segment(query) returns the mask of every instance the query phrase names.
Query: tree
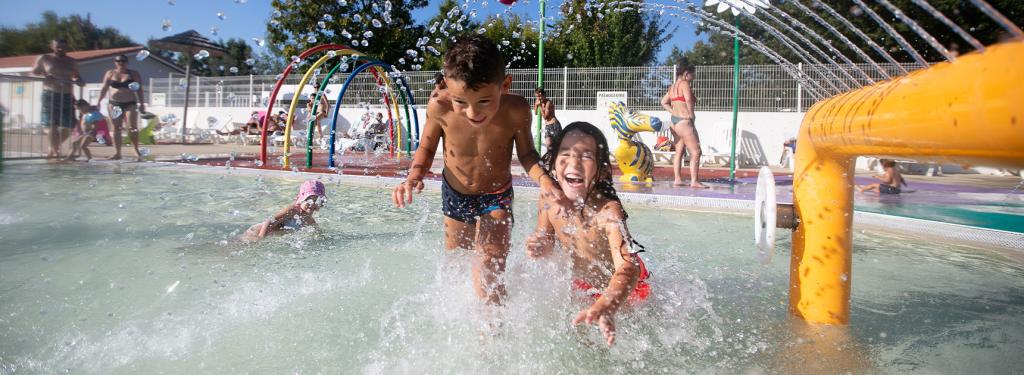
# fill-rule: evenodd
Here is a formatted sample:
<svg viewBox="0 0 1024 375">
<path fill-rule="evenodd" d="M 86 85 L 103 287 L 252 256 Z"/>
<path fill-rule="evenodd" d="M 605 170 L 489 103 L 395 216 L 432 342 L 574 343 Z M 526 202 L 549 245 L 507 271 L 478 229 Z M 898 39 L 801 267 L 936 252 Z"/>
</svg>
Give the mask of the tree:
<svg viewBox="0 0 1024 375">
<path fill-rule="evenodd" d="M 428 5 L 428 0 L 409 0 L 403 1 L 383 0 L 325 0 L 307 1 L 271 0 L 274 15 L 267 27 L 269 44 L 273 53 L 279 53 L 283 56 L 293 56 L 313 46 L 330 42 L 348 45 L 366 54 L 382 61 L 393 62 L 403 57 L 408 46 L 414 45 L 417 37 L 423 34 L 423 28 L 412 21 L 411 10 Z M 361 45 L 365 39 L 367 46 Z"/>
<path fill-rule="evenodd" d="M 564 50 L 569 65 L 577 67 L 626 66 L 644 66 L 655 62 L 657 52 L 668 38 L 666 34 L 667 26 L 657 14 L 641 12 L 618 1 L 600 0 L 596 1 L 580 0 L 567 0 L 562 7 L 563 18 L 556 23 L 555 29 L 559 31 L 553 39 Z"/>
<path fill-rule="evenodd" d="M 115 48 L 139 45 L 112 27 L 101 28 L 92 23 L 89 16 L 72 15 L 65 17 L 58 17 L 54 11 L 47 11 L 42 14 L 42 22 L 28 25 L 23 29 L 4 27 L 0 29 L 0 56 L 13 56 L 45 53 L 50 52 L 50 41 L 54 39 L 66 39 L 71 50 L 89 50 Z"/>
<path fill-rule="evenodd" d="M 854 62 L 865 62 L 862 56 L 797 6 L 796 2 L 803 4 L 829 23 L 876 62 L 887 62 L 887 58 L 870 46 L 822 7 L 813 7 L 813 1 L 799 0 L 771 4 L 805 25 L 827 40 L 838 53 Z M 1003 29 L 970 2 L 954 0 L 930 0 L 931 5 L 966 30 L 984 45 L 992 44 L 1007 36 Z M 907 51 L 866 12 L 850 0 L 823 1 L 830 7 L 867 35 L 896 61 L 906 63 L 915 61 L 914 57 Z M 966 53 L 974 48 L 961 38 L 949 27 L 910 0 L 892 0 L 893 4 L 953 53 Z M 693 63 L 710 65 L 733 64 L 733 36 L 723 33 L 714 33 L 709 36 L 707 43 L 698 42 L 686 55 Z M 881 4 L 868 6 L 890 25 L 930 63 L 944 60 L 943 55 L 933 48 L 912 29 L 910 25 L 901 21 Z M 807 62 L 791 48 L 785 45 L 770 32 L 743 15 L 740 20 L 742 32 L 763 43 L 771 50 L 776 52 L 792 63 Z M 1018 25 L 1024 19 L 1024 2 L 1017 0 L 993 0 L 988 2 Z M 775 62 L 743 42 L 740 53 L 741 64 L 766 64 Z M 812 53 L 815 60 L 828 61 L 809 48 L 806 43 L 777 23 L 759 14 L 769 12 L 762 9 L 757 16 Z M 810 40 L 822 51 L 830 51 L 828 47 L 797 26 L 795 22 L 786 19 L 785 23 Z M 718 14 L 723 22 L 732 24 L 734 19 L 730 12 Z M 705 24 L 697 29 L 698 34 L 711 32 L 709 25 Z M 840 56 L 834 52 L 828 55 L 839 64 L 844 62 Z"/>
<path fill-rule="evenodd" d="M 253 67 L 247 64 L 246 60 L 251 58 L 252 54 L 252 49 L 245 40 L 233 38 L 226 41 L 221 40 L 217 43 L 224 47 L 227 52 L 224 56 L 211 56 L 202 60 L 191 59 L 192 70 L 193 74 L 201 76 L 229 76 L 255 74 Z M 231 68 L 236 68 L 238 72 L 232 73 Z M 179 60 L 179 64 L 183 65 Z"/>
</svg>

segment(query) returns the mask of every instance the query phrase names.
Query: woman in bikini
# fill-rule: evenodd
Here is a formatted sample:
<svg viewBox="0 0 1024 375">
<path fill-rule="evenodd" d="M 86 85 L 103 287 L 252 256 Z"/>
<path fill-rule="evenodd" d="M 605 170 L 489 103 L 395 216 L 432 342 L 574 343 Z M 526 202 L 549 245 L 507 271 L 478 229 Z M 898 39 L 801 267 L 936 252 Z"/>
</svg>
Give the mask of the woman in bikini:
<svg viewBox="0 0 1024 375">
<path fill-rule="evenodd" d="M 114 60 L 115 68 L 107 71 L 103 79 L 103 85 L 99 97 L 101 102 L 110 88 L 111 92 L 108 102 L 108 112 L 114 123 L 114 138 L 115 154 L 109 159 L 116 160 L 121 158 L 122 137 L 121 130 L 127 117 L 129 132 L 129 137 L 139 161 L 142 161 L 142 156 L 139 150 L 139 143 L 138 126 L 139 112 L 144 110 L 143 92 L 139 73 L 127 68 L 128 60 L 125 55 L 119 55 Z"/>
<path fill-rule="evenodd" d="M 661 101 L 662 106 L 670 113 L 672 124 L 671 128 L 675 147 L 675 151 L 672 162 L 672 167 L 674 174 L 673 186 L 684 186 L 681 177 L 683 150 L 687 150 L 690 156 L 690 186 L 694 188 L 707 188 L 698 181 L 699 166 L 701 154 L 699 137 L 694 124 L 695 118 L 695 98 L 692 91 L 691 83 L 695 76 L 695 67 L 688 65 L 684 65 L 682 70 L 676 75 L 675 80 Z"/>
</svg>

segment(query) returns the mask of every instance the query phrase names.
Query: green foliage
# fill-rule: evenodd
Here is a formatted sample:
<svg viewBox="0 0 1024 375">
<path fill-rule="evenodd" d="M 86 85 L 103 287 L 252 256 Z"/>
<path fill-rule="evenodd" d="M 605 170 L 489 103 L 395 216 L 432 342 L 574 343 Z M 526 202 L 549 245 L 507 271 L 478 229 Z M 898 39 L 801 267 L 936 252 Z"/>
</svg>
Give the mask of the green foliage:
<svg viewBox="0 0 1024 375">
<path fill-rule="evenodd" d="M 954 0 L 930 0 L 930 4 L 968 32 L 985 45 L 993 44 L 1008 36 L 1001 27 L 980 11 L 971 2 Z M 914 62 L 913 57 L 871 17 L 850 0 L 823 1 L 861 30 L 872 40 L 899 62 Z M 910 0 L 892 0 L 891 3 L 938 40 L 941 44 L 954 53 L 966 53 L 974 49 L 949 27 Z M 699 42 L 685 55 L 697 65 L 713 65 L 732 64 L 733 54 L 733 36 L 715 32 L 706 24 L 697 29 L 698 34 L 709 33 L 708 42 Z M 827 40 L 840 53 L 856 63 L 865 61 L 850 47 L 790 1 L 780 3 L 774 1 L 772 6 L 789 14 Z M 882 5 L 876 3 L 868 6 L 890 25 L 929 62 L 943 61 L 944 57 L 913 31 L 909 25 L 901 21 Z M 768 31 L 741 14 L 741 31 L 770 48 L 792 63 L 808 63 L 796 53 Z M 836 28 L 874 61 L 885 63 L 886 59 L 824 9 L 813 6 L 814 1 L 799 1 Z M 992 0 L 988 2 L 1019 26 L 1024 19 L 1024 0 Z M 743 43 L 739 56 L 741 64 L 771 64 L 773 60 Z M 830 50 L 808 33 L 796 28 L 796 23 L 786 20 L 788 24 L 825 51 Z M 734 19 L 730 12 L 718 14 L 724 22 L 732 24 Z M 784 31 L 782 26 L 759 15 L 764 20 L 774 27 Z M 799 44 L 805 43 L 791 33 L 784 33 Z M 838 62 L 842 62 L 838 55 L 831 53 L 829 57 Z M 815 59 L 826 62 L 820 55 L 811 51 Z"/>
<path fill-rule="evenodd" d="M 644 66 L 655 62 L 657 53 L 671 33 L 666 34 L 668 23 L 663 23 L 659 15 L 648 12 L 642 12 L 614 1 L 602 0 L 595 1 L 579 0 L 565 1 L 562 7 L 563 18 L 557 22 L 556 27 L 560 32 L 554 38 L 555 42 L 564 53 L 569 66 L 578 67 L 623 66 Z"/>
<path fill-rule="evenodd" d="M 67 41 L 71 51 L 116 48 L 139 45 L 123 34 L 111 27 L 103 28 L 97 27 L 88 17 L 84 18 L 79 15 L 72 15 L 65 17 L 58 17 L 54 11 L 47 11 L 42 14 L 42 22 L 27 25 L 24 29 L 6 27 L 0 28 L 0 56 L 15 56 L 45 53 L 50 52 L 50 40 L 63 38 Z"/>
<path fill-rule="evenodd" d="M 272 0 L 271 7 L 281 15 L 275 18 L 267 25 L 268 45 L 271 53 L 290 58 L 311 47 L 331 42 L 350 46 L 368 55 L 384 61 L 392 62 L 402 58 L 406 49 L 414 45 L 417 37 L 423 34 L 423 27 L 415 24 L 412 19 L 411 10 L 428 5 L 428 0 L 419 0 L 391 1 L 390 23 L 386 22 L 383 9 L 384 0 L 346 0 L 344 5 L 335 0 L 294 1 L 288 0 Z M 353 40 L 360 41 L 365 39 L 369 42 L 368 46 L 355 46 Z M 379 28 L 372 25 L 372 19 L 378 19 L 383 25 Z M 374 36 L 367 38 L 362 35 L 367 31 L 371 31 Z M 357 13 L 363 19 L 359 22 L 353 21 Z M 350 33 L 352 40 L 343 36 L 344 32 Z M 312 35 L 317 41 L 311 42 L 307 39 Z M 324 15 L 330 15 L 332 20 L 325 20 Z M 321 28 L 317 23 L 322 21 L 325 27 Z"/>
</svg>

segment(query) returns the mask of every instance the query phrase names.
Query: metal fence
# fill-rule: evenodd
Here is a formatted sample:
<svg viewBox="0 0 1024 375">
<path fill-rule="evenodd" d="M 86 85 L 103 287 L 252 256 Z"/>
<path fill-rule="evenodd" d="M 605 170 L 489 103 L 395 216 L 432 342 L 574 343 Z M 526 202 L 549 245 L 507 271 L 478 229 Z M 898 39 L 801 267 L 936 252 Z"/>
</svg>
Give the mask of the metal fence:
<svg viewBox="0 0 1024 375">
<path fill-rule="evenodd" d="M 43 78 L 0 75 L 0 143 L 2 159 L 45 158 L 51 151 L 51 135 L 56 136 L 62 133 L 71 133 L 68 127 L 51 127 L 43 123 L 42 108 Z M 57 113 L 71 109 L 63 107 L 73 105 L 59 100 L 53 100 L 51 111 Z M 60 142 L 55 154 L 66 155 L 70 150 L 70 142 Z"/>
<path fill-rule="evenodd" d="M 866 65 L 799 65 L 788 67 L 773 65 L 741 66 L 739 110 L 762 112 L 803 112 L 819 99 L 860 87 L 913 70 L 917 66 L 882 65 L 878 67 Z M 598 92 L 608 91 L 626 92 L 629 107 L 642 110 L 661 110 L 660 100 L 673 80 L 676 66 L 655 66 L 651 67 L 557 68 L 544 70 L 545 90 L 559 109 L 587 110 L 596 108 Z M 275 76 L 230 76 L 226 77 L 193 77 L 188 101 L 191 107 L 256 107 L 265 106 L 276 80 Z M 699 111 L 730 111 L 733 104 L 733 66 L 697 66 L 693 85 Z M 185 100 L 185 81 L 183 76 L 173 74 L 165 78 L 150 78 L 151 104 L 181 107 Z M 381 100 L 373 75 L 362 73 L 354 78 L 343 100 L 343 107 L 377 103 Z M 404 72 L 406 81 L 418 105 L 423 105 L 432 88 L 434 71 Z M 509 71 L 513 78 L 512 93 L 532 98 L 537 79 L 537 69 L 514 69 Z M 285 81 L 277 100 L 289 103 L 301 78 L 301 74 L 292 74 Z M 332 104 L 348 75 L 336 73 L 327 87 Z M 306 83 L 318 85 L 323 76 Z"/>
</svg>

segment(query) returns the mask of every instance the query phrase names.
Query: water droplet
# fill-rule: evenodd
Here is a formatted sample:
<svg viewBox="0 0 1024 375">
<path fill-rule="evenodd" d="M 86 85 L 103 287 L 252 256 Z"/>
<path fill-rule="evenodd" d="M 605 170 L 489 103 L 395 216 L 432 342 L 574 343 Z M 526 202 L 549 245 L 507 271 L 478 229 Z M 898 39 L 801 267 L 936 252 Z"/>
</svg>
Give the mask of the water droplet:
<svg viewBox="0 0 1024 375">
<path fill-rule="evenodd" d="M 318 21 L 317 24 L 319 29 L 326 29 L 326 22 L 322 21 Z"/>
<path fill-rule="evenodd" d="M 294 56 L 291 56 L 291 62 L 297 64 L 302 61 L 301 60 L 300 57 L 296 55 L 292 55 Z"/>
<path fill-rule="evenodd" d="M 356 22 L 361 22 L 362 20 L 362 16 L 359 14 L 355 14 L 353 17 L 353 21 Z"/>
<path fill-rule="evenodd" d="M 279 10 L 274 10 L 272 13 L 272 17 L 275 18 L 279 18 L 282 16 L 282 12 Z"/>
<path fill-rule="evenodd" d="M 166 32 L 167 31 L 169 31 L 172 27 L 172 23 L 170 20 L 166 19 L 165 18 L 162 22 L 162 30 Z"/>
<path fill-rule="evenodd" d="M 116 119 L 120 117 L 123 113 L 122 107 L 118 106 L 112 106 L 110 111 L 110 115 L 112 119 Z"/>
<path fill-rule="evenodd" d="M 226 14 L 223 13 L 223 12 L 219 12 L 218 11 L 217 16 L 220 20 L 226 20 L 227 18 Z"/>
<path fill-rule="evenodd" d="M 315 44 L 317 41 L 317 39 L 315 35 L 309 35 L 306 40 L 307 40 L 307 42 L 311 44 Z"/>
<path fill-rule="evenodd" d="M 283 74 L 279 74 L 275 76 L 275 81 L 279 81 L 283 78 Z"/>
<path fill-rule="evenodd" d="M 427 49 L 427 50 L 436 55 L 440 56 L 441 54 L 437 49 L 432 46 L 428 46 Z"/>
<path fill-rule="evenodd" d="M 346 0 L 338 0 L 338 4 L 341 6 L 347 6 L 348 4 Z"/>
<path fill-rule="evenodd" d="M 137 61 L 142 61 L 149 57 L 150 53 L 150 51 L 146 50 L 142 50 L 137 53 L 135 57 Z"/>
<path fill-rule="evenodd" d="M 337 56 L 337 52 L 335 50 L 331 50 L 327 52 L 327 55 L 331 58 L 333 58 Z"/>
<path fill-rule="evenodd" d="M 361 45 L 364 47 L 366 47 L 370 44 L 369 43 L 368 41 L 364 39 L 364 40 L 361 41 Z"/>
<path fill-rule="evenodd" d="M 333 16 L 329 14 L 325 14 L 322 16 L 322 20 L 328 22 L 329 22 L 333 21 Z"/>
<path fill-rule="evenodd" d="M 377 19 L 373 19 L 371 22 L 371 25 L 372 23 L 373 27 L 378 28 L 382 27 L 382 23 L 378 20 Z"/>
<path fill-rule="evenodd" d="M 347 30 L 343 29 L 341 33 L 342 36 L 347 39 L 351 39 L 352 37 L 352 36 Z"/>
<path fill-rule="evenodd" d="M 206 50 L 205 49 L 200 51 L 194 55 L 194 58 L 198 60 L 204 59 L 208 57 L 209 57 L 210 53 Z"/>
<path fill-rule="evenodd" d="M 214 36 L 218 35 L 219 29 L 220 28 L 215 27 L 211 27 L 210 30 L 211 35 L 215 35 Z"/>
<path fill-rule="evenodd" d="M 484 34 L 486 31 L 486 29 L 482 27 L 476 31 L 478 32 L 476 33 L 480 34 Z"/>
<path fill-rule="evenodd" d="M 129 84 L 128 88 L 132 91 L 138 91 L 141 87 L 141 85 L 137 82 L 133 82 Z"/>
<path fill-rule="evenodd" d="M 245 60 L 245 64 L 249 66 L 253 66 L 255 63 L 255 59 L 251 58 Z"/>
<path fill-rule="evenodd" d="M 567 59 L 571 60 L 573 59 L 573 55 L 570 53 L 566 55 Z"/>
<path fill-rule="evenodd" d="M 363 33 L 364 38 L 372 38 L 374 34 L 373 33 L 373 32 L 368 30 Z"/>
<path fill-rule="evenodd" d="M 172 6 L 176 5 L 176 1 L 174 0 L 167 0 L 168 4 Z"/>
<path fill-rule="evenodd" d="M 263 162 L 260 160 L 255 160 L 254 164 L 255 164 L 256 167 L 260 167 L 263 166 Z"/>
</svg>

